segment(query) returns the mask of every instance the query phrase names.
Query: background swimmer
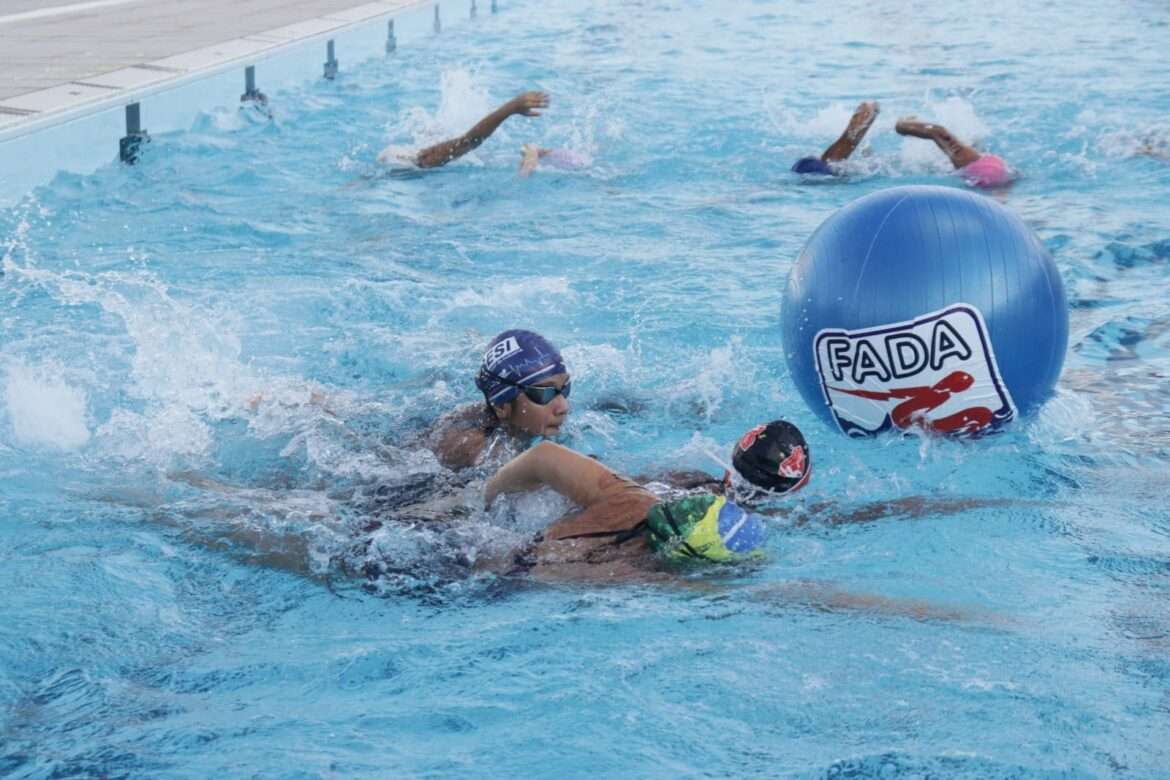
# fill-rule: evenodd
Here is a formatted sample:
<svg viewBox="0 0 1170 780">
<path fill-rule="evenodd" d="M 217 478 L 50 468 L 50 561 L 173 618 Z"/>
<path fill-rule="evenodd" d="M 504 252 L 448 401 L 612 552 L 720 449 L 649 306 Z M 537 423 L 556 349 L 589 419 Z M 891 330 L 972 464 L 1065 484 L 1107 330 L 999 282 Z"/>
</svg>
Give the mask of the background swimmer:
<svg viewBox="0 0 1170 780">
<path fill-rule="evenodd" d="M 475 379 L 476 388 L 484 395 L 485 403 L 461 408 L 440 420 L 431 436 L 431 448 L 447 468 L 463 468 L 479 463 L 484 456 L 507 441 L 525 446 L 536 436 L 550 437 L 558 435 L 570 411 L 571 379 L 559 350 L 538 333 L 525 330 L 508 330 L 496 336 L 488 346 Z"/>
<path fill-rule="evenodd" d="M 1148 133 L 1144 138 L 1135 151 L 1134 154 L 1138 156 L 1145 156 L 1164 161 L 1170 161 L 1170 135 L 1160 135 L 1156 133 Z"/>
<path fill-rule="evenodd" d="M 552 149 L 544 148 L 531 144 L 522 145 L 522 157 L 519 168 L 519 176 L 524 177 L 530 176 L 541 164 L 564 170 L 576 170 L 590 165 L 592 160 L 589 156 L 566 149 Z"/>
<path fill-rule="evenodd" d="M 1013 175 L 1002 158 L 992 154 L 984 154 L 958 140 L 949 130 L 941 125 L 920 121 L 911 115 L 899 119 L 895 126 L 896 132 L 901 135 L 932 140 L 946 154 L 957 171 L 969 184 L 978 187 L 992 187 L 1001 186 L 1011 181 Z"/>
<path fill-rule="evenodd" d="M 818 157 L 803 157 L 793 165 L 792 171 L 799 174 L 816 175 L 838 175 L 839 171 L 833 164 L 847 159 L 860 144 L 879 113 L 880 107 L 876 101 L 867 101 L 859 104 L 842 135 Z"/>
<path fill-rule="evenodd" d="M 549 106 L 549 95 L 540 91 L 529 91 L 516 96 L 486 116 L 461 136 L 441 142 L 421 150 L 411 157 L 401 157 L 389 148 L 382 151 L 377 158 L 379 162 L 391 162 L 396 158 L 425 169 L 443 166 L 475 149 L 491 136 L 506 119 L 513 115 L 532 117 L 541 117 L 541 110 Z"/>
</svg>

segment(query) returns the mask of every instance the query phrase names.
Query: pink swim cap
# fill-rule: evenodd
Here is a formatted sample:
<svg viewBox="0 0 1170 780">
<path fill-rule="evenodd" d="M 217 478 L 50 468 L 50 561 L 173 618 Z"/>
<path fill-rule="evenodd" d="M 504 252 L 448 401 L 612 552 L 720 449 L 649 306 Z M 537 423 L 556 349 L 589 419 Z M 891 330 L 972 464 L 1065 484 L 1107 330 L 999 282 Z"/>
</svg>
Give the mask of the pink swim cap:
<svg viewBox="0 0 1170 780">
<path fill-rule="evenodd" d="M 992 154 L 984 154 L 975 161 L 959 169 L 959 174 L 971 185 L 984 188 L 1000 186 L 1009 182 L 1012 178 L 1011 172 L 1002 158 Z"/>
<path fill-rule="evenodd" d="M 578 169 L 588 166 L 592 161 L 588 155 L 557 147 L 541 157 L 541 164 L 567 170 Z"/>
</svg>

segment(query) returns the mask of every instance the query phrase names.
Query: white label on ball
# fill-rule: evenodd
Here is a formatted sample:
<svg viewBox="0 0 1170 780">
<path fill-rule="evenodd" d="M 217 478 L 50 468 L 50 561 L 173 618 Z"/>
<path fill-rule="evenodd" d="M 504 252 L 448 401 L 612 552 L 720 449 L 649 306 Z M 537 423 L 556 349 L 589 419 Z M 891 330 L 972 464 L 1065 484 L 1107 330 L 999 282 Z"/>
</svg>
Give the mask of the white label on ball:
<svg viewBox="0 0 1170 780">
<path fill-rule="evenodd" d="M 866 436 L 892 429 L 920 428 L 934 433 L 970 434 L 1001 425 L 1016 416 L 1016 408 L 1000 376 L 984 320 L 976 307 L 961 302 L 915 319 L 853 331 L 825 329 L 818 332 L 813 342 L 823 394 L 842 431 L 851 436 Z"/>
</svg>

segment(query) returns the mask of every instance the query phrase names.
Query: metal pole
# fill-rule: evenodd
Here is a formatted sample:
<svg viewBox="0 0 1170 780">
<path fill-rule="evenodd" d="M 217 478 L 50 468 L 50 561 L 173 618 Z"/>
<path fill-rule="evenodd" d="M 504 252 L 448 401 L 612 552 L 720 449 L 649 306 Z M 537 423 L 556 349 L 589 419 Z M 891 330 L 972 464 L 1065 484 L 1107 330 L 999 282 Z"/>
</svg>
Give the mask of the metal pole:
<svg viewBox="0 0 1170 780">
<path fill-rule="evenodd" d="M 333 80 L 337 75 L 339 63 L 335 56 L 335 44 L 333 39 L 327 41 L 327 57 L 324 66 L 324 71 L 323 78 Z"/>
</svg>

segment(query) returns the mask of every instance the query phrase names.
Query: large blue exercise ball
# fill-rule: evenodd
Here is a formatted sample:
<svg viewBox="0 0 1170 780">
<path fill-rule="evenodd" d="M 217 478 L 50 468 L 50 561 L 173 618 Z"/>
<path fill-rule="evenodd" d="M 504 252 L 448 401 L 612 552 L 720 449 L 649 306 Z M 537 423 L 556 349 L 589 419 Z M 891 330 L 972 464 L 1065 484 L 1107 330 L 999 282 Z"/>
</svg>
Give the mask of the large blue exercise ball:
<svg viewBox="0 0 1170 780">
<path fill-rule="evenodd" d="M 872 436 L 888 430 L 911 429 L 951 435 L 984 433 L 1035 411 L 1051 394 L 1062 367 L 1068 339 L 1068 310 L 1062 282 L 1049 252 L 1016 215 L 988 197 L 955 188 L 932 186 L 901 186 L 866 195 L 830 216 L 811 236 L 789 276 L 782 311 L 784 346 L 791 376 L 808 405 L 827 422 L 850 436 Z"/>
</svg>

